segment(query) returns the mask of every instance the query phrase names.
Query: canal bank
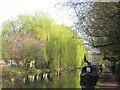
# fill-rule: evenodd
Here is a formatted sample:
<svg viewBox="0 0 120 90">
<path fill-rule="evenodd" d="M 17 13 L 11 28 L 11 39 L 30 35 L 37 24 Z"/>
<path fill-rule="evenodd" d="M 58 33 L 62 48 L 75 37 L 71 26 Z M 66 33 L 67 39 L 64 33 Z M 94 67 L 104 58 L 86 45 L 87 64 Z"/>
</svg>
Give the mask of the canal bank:
<svg viewBox="0 0 120 90">
<path fill-rule="evenodd" d="M 108 68 L 104 68 L 104 72 L 100 75 L 100 77 L 96 86 L 96 88 L 101 89 L 113 89 L 111 90 L 115 89 L 115 90 L 119 88 L 118 82 L 117 81 L 115 77 L 112 73 Z"/>
</svg>

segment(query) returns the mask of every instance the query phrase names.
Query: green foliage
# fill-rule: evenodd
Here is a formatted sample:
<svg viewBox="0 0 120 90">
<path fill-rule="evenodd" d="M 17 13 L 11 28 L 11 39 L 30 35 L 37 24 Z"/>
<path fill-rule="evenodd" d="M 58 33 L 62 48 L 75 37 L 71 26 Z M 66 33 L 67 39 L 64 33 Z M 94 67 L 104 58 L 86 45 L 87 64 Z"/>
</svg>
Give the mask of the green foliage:
<svg viewBox="0 0 120 90">
<path fill-rule="evenodd" d="M 15 20 L 12 20 L 7 23 L 5 23 L 3 27 L 3 40 L 8 39 L 9 41 L 9 38 L 4 37 L 5 36 L 7 35 L 9 37 L 9 36 L 17 33 L 22 36 L 23 35 L 27 36 L 30 32 L 34 33 L 36 38 L 38 39 L 37 41 L 39 42 L 40 46 L 39 45 L 35 43 L 35 40 L 29 37 L 28 40 L 18 41 L 23 43 L 21 48 L 19 51 L 21 60 L 26 60 L 29 62 L 35 59 L 37 67 L 38 66 L 43 64 L 42 63 L 43 61 L 49 63 L 51 67 L 52 68 L 59 67 L 57 68 L 69 67 L 73 67 L 82 66 L 83 64 L 83 60 L 84 54 L 87 54 L 87 52 L 82 39 L 77 35 L 76 31 L 69 27 L 64 25 L 58 25 L 54 23 L 53 19 L 50 18 L 46 15 L 42 13 L 42 14 L 37 12 L 33 15 L 22 15 L 18 16 Z M 9 30 L 10 28 L 10 32 Z M 3 49 L 5 49 L 4 47 Z M 9 23 L 10 22 L 12 23 Z"/>
<path fill-rule="evenodd" d="M 98 63 L 104 65 L 110 66 L 111 64 L 111 62 L 107 60 L 103 60 L 103 56 L 100 56 L 98 59 Z"/>
<path fill-rule="evenodd" d="M 96 18 L 94 22 L 92 24 L 94 25 L 96 22 L 96 30 L 95 32 L 97 33 L 94 33 L 96 37 L 94 38 L 96 39 L 95 44 L 97 45 L 101 45 L 100 51 L 105 54 L 107 55 L 119 57 L 118 56 L 120 52 L 118 51 L 120 51 L 119 48 L 120 44 L 119 46 L 120 39 L 119 38 L 120 32 L 119 28 L 120 20 L 119 21 L 120 13 L 120 7 L 117 6 L 119 6 L 119 2 L 110 2 L 108 3 L 97 3 L 94 5 L 93 6 L 93 10 L 92 14 L 93 13 L 97 16 L 94 18 Z M 102 45 L 106 45 L 108 47 L 102 47 Z"/>
<path fill-rule="evenodd" d="M 70 0 L 66 2 L 62 4 L 62 5 L 67 7 L 71 9 L 76 12 L 70 13 L 74 16 L 72 17 L 76 20 L 74 20 L 73 19 L 76 30 L 78 30 L 87 42 L 87 45 L 89 45 L 93 47 L 94 48 L 96 48 L 104 54 L 109 56 L 116 57 L 119 61 L 120 57 L 120 27 L 119 29 L 120 23 L 120 2 L 105 2 L 107 3 L 101 2 L 79 2 L 75 0 L 76 1 Z"/>
<path fill-rule="evenodd" d="M 2 45 L 1 43 L 2 47 L 2 59 L 4 60 L 8 60 L 9 58 L 8 46 L 8 42 L 9 41 L 6 40 L 2 41 Z"/>
</svg>

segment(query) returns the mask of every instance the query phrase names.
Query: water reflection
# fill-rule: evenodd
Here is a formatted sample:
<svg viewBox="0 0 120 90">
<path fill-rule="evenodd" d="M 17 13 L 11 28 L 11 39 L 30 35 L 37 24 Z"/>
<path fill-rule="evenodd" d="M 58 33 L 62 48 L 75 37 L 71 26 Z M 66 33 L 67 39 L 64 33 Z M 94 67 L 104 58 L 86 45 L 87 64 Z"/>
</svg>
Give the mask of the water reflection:
<svg viewBox="0 0 120 90">
<path fill-rule="evenodd" d="M 77 71 L 61 72 L 61 73 L 59 72 L 55 73 L 51 72 L 34 74 L 25 75 L 13 76 L 9 76 L 3 77 L 3 88 L 80 88 L 80 70 L 75 70 Z"/>
</svg>

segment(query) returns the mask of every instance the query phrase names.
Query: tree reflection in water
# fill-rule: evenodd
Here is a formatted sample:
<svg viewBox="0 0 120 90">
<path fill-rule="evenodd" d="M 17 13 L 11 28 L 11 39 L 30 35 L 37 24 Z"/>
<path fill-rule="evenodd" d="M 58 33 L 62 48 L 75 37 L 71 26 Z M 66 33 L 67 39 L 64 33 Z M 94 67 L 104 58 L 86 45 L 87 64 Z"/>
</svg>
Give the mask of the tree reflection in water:
<svg viewBox="0 0 120 90">
<path fill-rule="evenodd" d="M 34 74 L 33 72 L 33 74 L 25 75 L 13 76 L 9 76 L 3 77 L 3 82 L 2 87 L 5 88 L 80 88 L 80 83 L 79 85 L 80 78 L 80 74 L 81 70 L 75 70 L 77 71 L 73 71 L 61 72 L 62 73 L 58 72 L 56 73 L 50 72 Z"/>
</svg>

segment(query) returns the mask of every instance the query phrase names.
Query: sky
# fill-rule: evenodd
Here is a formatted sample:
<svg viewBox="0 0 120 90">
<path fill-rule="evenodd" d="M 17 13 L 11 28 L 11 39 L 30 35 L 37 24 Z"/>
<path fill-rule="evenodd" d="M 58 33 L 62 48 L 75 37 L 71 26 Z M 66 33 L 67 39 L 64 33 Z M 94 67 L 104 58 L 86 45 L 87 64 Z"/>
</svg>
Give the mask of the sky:
<svg viewBox="0 0 120 90">
<path fill-rule="evenodd" d="M 55 8 L 54 5 L 58 2 L 62 0 L 0 0 L 0 30 L 2 26 L 2 24 L 3 22 L 11 18 L 15 18 L 18 15 L 26 13 L 29 14 L 34 13 L 36 11 L 42 11 L 48 13 L 50 17 L 51 16 L 54 20 L 55 18 L 55 22 L 58 24 L 65 24 L 70 26 L 71 23 L 70 22 L 68 16 L 69 16 L 66 12 L 66 15 L 64 11 L 63 13 L 62 11 Z"/>
<path fill-rule="evenodd" d="M 38 11 L 43 11 L 47 13 L 54 19 L 55 19 L 55 22 L 59 24 L 65 24 L 70 26 L 71 24 L 72 26 L 72 19 L 70 19 L 69 14 L 67 11 L 64 11 L 56 9 L 54 6 L 57 2 L 64 2 L 68 0 L 0 0 L 0 30 L 1 32 L 1 27 L 3 22 L 6 20 L 7 20 L 11 18 L 13 18 L 20 14 L 29 13 L 27 14 L 32 13 L 33 13 L 37 10 Z M 77 0 L 80 1 L 89 1 L 87 0 Z M 114 1 L 120 1 L 118 0 L 111 0 Z M 99 1 L 104 1 L 102 0 L 98 0 Z M 104 0 L 107 1 L 111 1 L 109 0 Z M 92 0 L 92 1 L 96 1 L 96 0 Z"/>
</svg>

